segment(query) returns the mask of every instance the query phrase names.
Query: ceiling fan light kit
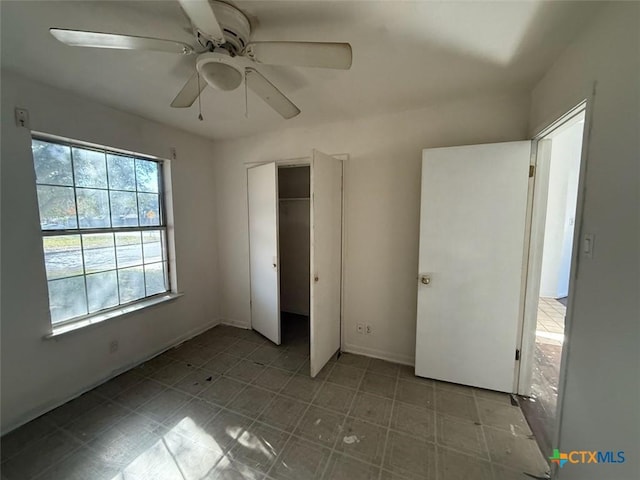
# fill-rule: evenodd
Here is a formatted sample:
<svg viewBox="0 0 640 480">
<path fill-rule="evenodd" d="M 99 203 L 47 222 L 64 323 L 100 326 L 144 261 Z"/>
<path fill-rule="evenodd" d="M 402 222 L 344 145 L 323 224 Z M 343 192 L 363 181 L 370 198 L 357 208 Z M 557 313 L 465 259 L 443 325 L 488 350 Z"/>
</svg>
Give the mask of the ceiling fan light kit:
<svg viewBox="0 0 640 480">
<path fill-rule="evenodd" d="M 208 85 L 217 90 L 226 91 L 230 91 L 236 89 L 242 83 L 243 75 L 236 65 L 231 56 L 225 51 L 224 53 L 220 52 L 209 52 L 200 54 L 197 58 L 196 63 L 196 68 L 198 72 Z"/>
<path fill-rule="evenodd" d="M 249 20 L 240 10 L 229 4 L 215 0 L 178 0 L 194 29 L 196 47 L 177 41 L 137 36 L 54 28 L 50 29 L 51 34 L 62 43 L 73 46 L 133 50 L 150 50 L 185 55 L 197 54 L 194 73 L 171 103 L 171 108 L 189 108 L 199 97 L 206 84 L 219 91 L 230 91 L 239 87 L 245 78 L 245 85 L 286 120 L 300 114 L 300 109 L 255 68 L 261 64 L 349 70 L 352 63 L 352 49 L 348 43 L 324 42 L 251 42 L 251 28 Z"/>
</svg>

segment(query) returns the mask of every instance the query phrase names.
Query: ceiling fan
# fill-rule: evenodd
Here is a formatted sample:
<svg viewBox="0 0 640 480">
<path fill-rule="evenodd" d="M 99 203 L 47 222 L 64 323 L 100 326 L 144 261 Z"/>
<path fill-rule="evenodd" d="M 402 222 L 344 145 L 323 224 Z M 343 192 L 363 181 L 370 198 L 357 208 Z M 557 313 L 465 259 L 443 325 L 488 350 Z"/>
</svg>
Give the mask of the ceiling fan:
<svg viewBox="0 0 640 480">
<path fill-rule="evenodd" d="M 146 37 L 55 28 L 50 28 L 51 35 L 66 45 L 99 48 L 134 50 L 148 50 L 195 56 L 195 71 L 171 103 L 174 108 L 189 108 L 197 99 L 207 84 L 218 90 L 229 91 L 238 88 L 244 79 L 244 84 L 287 120 L 301 113 L 298 107 L 256 69 L 259 64 L 340 69 L 349 69 L 353 60 L 350 43 L 321 42 L 251 42 L 251 28 L 249 20 L 240 10 L 229 4 L 216 0 L 177 0 L 192 24 L 197 46 L 178 41 Z"/>
</svg>

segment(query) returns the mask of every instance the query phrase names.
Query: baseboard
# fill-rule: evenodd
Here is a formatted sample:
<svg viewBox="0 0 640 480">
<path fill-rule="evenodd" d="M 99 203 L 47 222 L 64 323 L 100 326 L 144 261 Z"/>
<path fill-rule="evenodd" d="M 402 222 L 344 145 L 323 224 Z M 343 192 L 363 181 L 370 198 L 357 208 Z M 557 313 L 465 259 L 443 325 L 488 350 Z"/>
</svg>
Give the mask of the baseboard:
<svg viewBox="0 0 640 480">
<path fill-rule="evenodd" d="M 221 319 L 219 324 L 245 329 L 251 329 L 251 326 L 245 322 L 237 320 L 231 319 Z"/>
<path fill-rule="evenodd" d="M 349 344 L 343 344 L 341 351 L 344 352 L 357 354 L 401 364 L 405 365 L 414 366 L 415 362 L 414 358 L 408 356 L 395 354 L 390 352 L 382 351 L 365 347 Z"/>
<path fill-rule="evenodd" d="M 137 360 L 113 371 L 106 377 L 88 386 L 61 400 L 47 402 L 36 409 L 31 410 L 18 421 L 13 423 L 10 427 L 2 431 L 0 435 L 4 435 L 14 430 L 48 412 L 74 399 L 125 372 L 139 365 L 144 363 L 161 354 L 222 323 L 220 318 L 194 328 L 164 344 L 164 345 L 150 354 L 146 354 L 141 360 Z"/>
</svg>

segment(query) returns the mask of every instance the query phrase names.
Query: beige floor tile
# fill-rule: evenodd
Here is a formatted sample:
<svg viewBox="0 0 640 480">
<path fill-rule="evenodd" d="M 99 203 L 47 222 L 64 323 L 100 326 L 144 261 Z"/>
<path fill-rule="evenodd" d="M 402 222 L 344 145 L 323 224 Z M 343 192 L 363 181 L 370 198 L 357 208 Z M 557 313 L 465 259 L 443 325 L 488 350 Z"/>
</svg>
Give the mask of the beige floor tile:
<svg viewBox="0 0 640 480">
<path fill-rule="evenodd" d="M 350 409 L 349 416 L 368 421 L 386 427 L 388 426 L 391 415 L 393 400 L 362 392 L 358 392 Z"/>
<path fill-rule="evenodd" d="M 322 381 L 313 379 L 307 376 L 299 375 L 294 375 L 291 379 L 280 392 L 280 394 L 292 397 L 305 402 L 310 402 L 317 393 L 322 385 Z"/>
<path fill-rule="evenodd" d="M 481 426 L 471 421 L 444 415 L 437 415 L 437 443 L 442 446 L 451 448 L 463 453 L 481 458 L 488 461 L 490 459 L 483 432 Z"/>
<path fill-rule="evenodd" d="M 220 406 L 225 406 L 230 403 L 233 398 L 242 390 L 246 387 L 246 384 L 229 378 L 221 377 L 213 383 L 198 396 L 207 401 L 212 402 Z"/>
<path fill-rule="evenodd" d="M 60 462 L 45 471 L 39 478 L 43 480 L 111 480 L 118 477 L 119 470 L 117 467 L 98 460 L 93 452 L 86 447 L 81 447 Z"/>
<path fill-rule="evenodd" d="M 218 378 L 218 376 L 204 370 L 198 369 L 184 377 L 173 385 L 173 388 L 193 396 L 196 396 L 210 385 L 214 381 Z"/>
<path fill-rule="evenodd" d="M 240 358 L 226 353 L 220 353 L 209 361 L 204 365 L 202 367 L 203 370 L 210 372 L 214 374 L 222 374 L 226 372 L 240 361 Z"/>
<path fill-rule="evenodd" d="M 468 386 L 454 383 L 438 381 L 434 381 L 436 392 L 441 391 L 447 391 L 459 394 L 464 394 L 469 396 L 473 395 L 473 388 Z"/>
<path fill-rule="evenodd" d="M 257 418 L 276 396 L 273 392 L 250 385 L 240 392 L 231 402 L 227 404 L 227 408 L 250 418 Z"/>
<path fill-rule="evenodd" d="M 383 465 L 383 469 L 390 473 L 410 479 L 421 480 L 432 480 L 436 478 L 436 457 L 434 445 L 430 443 L 419 441 L 414 437 L 399 433 L 390 431 L 388 436 Z M 383 478 L 394 478 L 387 475 L 383 473 Z"/>
<path fill-rule="evenodd" d="M 396 402 L 393 408 L 393 413 L 391 421 L 391 428 L 406 434 L 417 437 L 425 441 L 433 442 L 435 439 L 435 411 L 407 404 Z"/>
<path fill-rule="evenodd" d="M 331 455 L 330 460 L 325 472 L 324 480 L 368 480 L 377 479 L 379 474 L 379 468 L 375 466 L 368 464 L 336 452 Z"/>
<path fill-rule="evenodd" d="M 506 431 L 490 427 L 483 427 L 487 444 L 492 462 L 515 469 L 522 469 L 534 475 L 543 475 L 546 471 L 548 467 L 538 448 L 535 440 L 510 433 Z"/>
<path fill-rule="evenodd" d="M 55 430 L 46 436 L 31 444 L 11 459 L 2 464 L 2 476 L 8 480 L 27 480 L 32 478 L 51 466 L 58 461 L 70 454 L 82 444 L 67 433 L 60 430 Z"/>
<path fill-rule="evenodd" d="M 191 400 L 191 396 L 177 390 L 167 389 L 162 392 L 137 409 L 137 412 L 148 417 L 157 422 L 163 422 L 179 409 Z"/>
<path fill-rule="evenodd" d="M 358 368 L 366 369 L 369 363 L 370 359 L 367 357 L 360 355 L 353 354 L 347 353 L 342 353 L 336 361 L 338 365 L 355 367 Z"/>
<path fill-rule="evenodd" d="M 328 460 L 331 453 L 330 449 L 318 445 L 302 439 L 292 437 L 288 442 L 282 454 L 277 458 L 275 463 L 269 472 L 269 477 L 275 480 L 300 480 L 302 479 L 315 480 L 321 479 Z"/>
<path fill-rule="evenodd" d="M 490 463 L 486 461 L 444 448 L 438 448 L 438 480 L 492 480 L 493 476 Z"/>
<path fill-rule="evenodd" d="M 184 405 L 163 421 L 163 424 L 169 428 L 173 428 L 180 423 L 188 419 L 194 423 L 197 427 L 202 427 L 208 423 L 214 416 L 220 412 L 221 408 L 215 405 L 198 398 L 194 398 Z"/>
<path fill-rule="evenodd" d="M 183 428 L 179 431 L 188 436 L 192 430 L 201 431 L 213 439 L 220 449 L 227 450 L 233 448 L 238 442 L 240 436 L 253 422 L 252 420 L 236 413 L 225 409 L 220 412 L 202 427 L 194 422 L 184 421 Z"/>
<path fill-rule="evenodd" d="M 509 432 L 524 435 L 530 435 L 531 431 L 520 408 L 491 400 L 478 399 L 477 403 L 481 422 L 486 425 L 502 429 Z"/>
<path fill-rule="evenodd" d="M 370 359 L 369 364 L 367 367 L 367 370 L 377 374 L 387 375 L 395 377 L 399 374 L 400 365 L 398 364 L 389 362 L 384 360 L 376 359 Z"/>
<path fill-rule="evenodd" d="M 437 413 L 450 415 L 464 419 L 477 422 L 479 418 L 474 397 L 463 394 L 456 393 L 446 390 L 436 391 L 436 397 L 435 408 Z"/>
<path fill-rule="evenodd" d="M 342 431 L 342 425 L 344 420 L 344 416 L 315 406 L 310 406 L 302 418 L 294 433 L 296 435 L 331 448 L 334 444 L 338 436 Z"/>
<path fill-rule="evenodd" d="M 259 421 L 274 427 L 288 432 L 292 432 L 309 405 L 293 398 L 282 396 L 276 396 L 269 406 L 268 405 L 258 418 Z"/>
<path fill-rule="evenodd" d="M 423 408 L 435 408 L 434 394 L 434 390 L 431 384 L 414 382 L 411 381 L 399 380 L 397 386 L 395 399 L 397 401 Z"/>
<path fill-rule="evenodd" d="M 354 389 L 358 387 L 365 372 L 363 369 L 350 366 L 342 365 L 338 363 L 333 368 L 326 380 L 329 382 Z"/>
<path fill-rule="evenodd" d="M 238 439 L 236 445 L 230 453 L 231 458 L 255 470 L 266 473 L 283 451 L 288 438 L 289 434 L 261 424 L 255 424 L 242 432 Z"/>
<path fill-rule="evenodd" d="M 388 398 L 393 399 L 395 394 L 397 380 L 395 377 L 391 377 L 384 375 L 375 374 L 370 372 L 366 372 L 360 384 L 359 390 L 368 393 L 377 395 Z"/>
<path fill-rule="evenodd" d="M 294 373 L 288 371 L 270 367 L 267 367 L 251 382 L 255 385 L 278 393 L 290 380 Z"/>
<path fill-rule="evenodd" d="M 335 450 L 356 458 L 371 464 L 380 465 L 382 461 L 386 437 L 387 435 L 387 429 L 373 424 L 356 419 L 351 418 L 347 418 L 343 429 L 338 436 L 338 439 L 335 446 Z"/>
<path fill-rule="evenodd" d="M 347 388 L 334 384 L 328 383 L 324 383 L 312 403 L 315 405 L 343 414 L 347 414 L 356 391 L 352 389 Z"/>
</svg>

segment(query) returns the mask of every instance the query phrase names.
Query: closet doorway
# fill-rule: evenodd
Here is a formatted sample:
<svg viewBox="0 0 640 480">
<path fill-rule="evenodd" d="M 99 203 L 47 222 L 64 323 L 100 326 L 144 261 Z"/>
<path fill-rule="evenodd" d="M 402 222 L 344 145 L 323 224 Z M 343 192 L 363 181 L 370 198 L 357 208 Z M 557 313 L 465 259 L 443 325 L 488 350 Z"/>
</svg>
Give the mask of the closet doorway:
<svg viewBox="0 0 640 480">
<path fill-rule="evenodd" d="M 280 273 L 279 277 L 281 338 L 281 344 L 289 348 L 302 349 L 306 345 L 306 354 L 309 355 L 310 333 L 310 221 L 311 214 L 310 195 L 310 165 L 286 165 L 278 167 L 278 192 L 279 206 L 278 219 Z"/>
<path fill-rule="evenodd" d="M 292 162 L 271 162 L 247 168 L 250 265 L 251 307 L 252 328 L 276 344 L 295 342 L 297 351 L 305 341 L 309 344 L 310 374 L 313 378 L 340 348 L 341 326 L 342 256 L 342 160 L 314 150 L 310 158 Z"/>
</svg>

